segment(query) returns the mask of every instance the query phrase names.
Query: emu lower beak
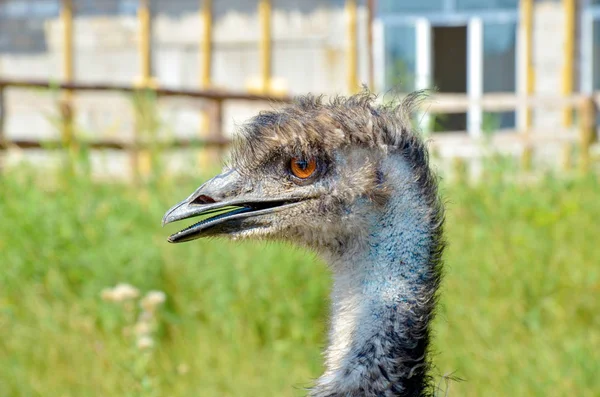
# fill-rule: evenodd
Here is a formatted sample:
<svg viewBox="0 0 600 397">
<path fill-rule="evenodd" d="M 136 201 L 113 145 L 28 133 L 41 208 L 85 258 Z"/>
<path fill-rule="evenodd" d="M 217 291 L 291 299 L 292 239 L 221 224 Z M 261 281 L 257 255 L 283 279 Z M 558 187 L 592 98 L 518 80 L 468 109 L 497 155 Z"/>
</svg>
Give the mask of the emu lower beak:
<svg viewBox="0 0 600 397">
<path fill-rule="evenodd" d="M 256 227 L 264 226 L 264 218 L 260 222 L 258 218 L 290 207 L 298 204 L 303 198 L 285 197 L 268 197 L 262 192 L 260 186 L 253 186 L 238 173 L 234 170 L 230 170 L 206 182 L 185 200 L 177 204 L 167 211 L 162 220 L 163 226 L 170 223 L 185 219 L 207 215 L 211 215 L 172 235 L 167 240 L 172 243 L 178 243 L 211 236 L 232 234 Z"/>
</svg>

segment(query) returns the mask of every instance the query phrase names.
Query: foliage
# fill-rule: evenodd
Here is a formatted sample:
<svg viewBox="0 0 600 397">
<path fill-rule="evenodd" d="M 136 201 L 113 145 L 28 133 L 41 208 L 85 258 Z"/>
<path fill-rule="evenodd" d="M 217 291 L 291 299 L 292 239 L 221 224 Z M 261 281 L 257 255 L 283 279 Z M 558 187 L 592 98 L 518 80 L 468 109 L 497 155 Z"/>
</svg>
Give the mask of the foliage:
<svg viewBox="0 0 600 397">
<path fill-rule="evenodd" d="M 200 180 L 155 178 L 138 186 L 92 182 L 87 174 L 45 175 L 22 170 L 0 176 L 0 396 L 142 396 L 151 395 L 188 396 L 299 396 L 321 370 L 321 349 L 325 343 L 329 277 L 326 267 L 312 255 L 286 245 L 249 242 L 230 242 L 217 239 L 178 245 L 167 245 L 165 237 L 179 226 L 160 229 L 160 219 L 167 208 L 199 185 Z M 600 245 L 594 240 L 600 233 L 599 181 L 592 177 L 571 180 L 549 177 L 533 183 L 521 184 L 490 176 L 476 186 L 445 184 L 443 191 L 448 200 L 446 274 L 439 313 L 434 326 L 435 376 L 450 375 L 465 381 L 449 383 L 449 396 L 564 395 L 593 396 L 600 390 L 600 265 Z M 142 378 L 132 358 L 132 339 L 122 333 L 127 321 L 113 303 L 101 299 L 104 288 L 126 281 L 143 291 L 160 290 L 167 295 L 152 335 L 155 342 L 150 361 L 144 361 Z M 141 378 L 152 380 L 149 391 Z"/>
</svg>

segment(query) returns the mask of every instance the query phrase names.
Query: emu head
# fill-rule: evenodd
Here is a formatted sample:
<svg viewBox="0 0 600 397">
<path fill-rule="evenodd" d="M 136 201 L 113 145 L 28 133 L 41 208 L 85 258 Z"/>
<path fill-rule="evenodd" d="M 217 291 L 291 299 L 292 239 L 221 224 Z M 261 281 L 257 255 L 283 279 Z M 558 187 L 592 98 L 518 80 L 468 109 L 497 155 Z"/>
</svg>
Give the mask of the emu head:
<svg viewBox="0 0 600 397">
<path fill-rule="evenodd" d="M 292 241 L 320 250 L 336 249 L 368 232 L 364 222 L 383 208 L 392 191 L 381 163 L 390 155 L 402 153 L 420 142 L 407 129 L 405 118 L 407 102 L 397 107 L 375 106 L 372 95 L 365 93 L 347 98 L 339 98 L 324 104 L 321 99 L 309 96 L 300 98 L 293 104 L 278 110 L 261 113 L 246 123 L 233 148 L 231 161 L 221 174 L 206 182 L 186 199 L 169 210 L 163 218 L 163 224 L 198 216 L 210 216 L 169 237 L 170 242 L 181 242 L 203 237 L 224 235 L 234 238 L 252 237 Z"/>
</svg>

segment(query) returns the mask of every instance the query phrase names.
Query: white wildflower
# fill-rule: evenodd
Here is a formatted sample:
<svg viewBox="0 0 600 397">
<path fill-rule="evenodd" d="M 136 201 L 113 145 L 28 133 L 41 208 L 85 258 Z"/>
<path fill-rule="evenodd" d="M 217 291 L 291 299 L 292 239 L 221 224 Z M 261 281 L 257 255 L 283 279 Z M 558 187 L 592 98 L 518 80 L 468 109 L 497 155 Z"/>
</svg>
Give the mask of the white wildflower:
<svg viewBox="0 0 600 397">
<path fill-rule="evenodd" d="M 189 366 L 184 363 L 180 363 L 177 367 L 177 370 L 178 374 L 183 375 L 189 372 Z"/>
<path fill-rule="evenodd" d="M 149 323 L 153 321 L 154 318 L 153 313 L 145 310 L 141 310 L 143 311 L 139 314 L 138 321 L 138 323 L 145 322 Z"/>
<path fill-rule="evenodd" d="M 166 296 L 164 292 L 160 291 L 149 291 L 146 295 L 141 302 L 141 307 L 145 310 L 149 312 L 153 312 L 158 306 L 165 302 Z"/>
<path fill-rule="evenodd" d="M 129 284 L 123 283 L 119 283 L 113 290 L 113 299 L 119 302 L 137 298 L 139 295 L 138 289 Z"/>
<path fill-rule="evenodd" d="M 106 288 L 102 290 L 101 295 L 102 300 L 109 302 L 115 300 L 114 296 L 114 292 L 112 288 Z"/>
<path fill-rule="evenodd" d="M 137 346 L 140 350 L 144 350 L 152 348 L 154 344 L 154 340 L 151 337 L 147 336 L 141 336 L 137 341 Z"/>
<path fill-rule="evenodd" d="M 137 336 L 144 336 L 150 334 L 151 330 L 151 325 L 147 322 L 138 322 L 135 326 L 135 332 Z"/>
</svg>

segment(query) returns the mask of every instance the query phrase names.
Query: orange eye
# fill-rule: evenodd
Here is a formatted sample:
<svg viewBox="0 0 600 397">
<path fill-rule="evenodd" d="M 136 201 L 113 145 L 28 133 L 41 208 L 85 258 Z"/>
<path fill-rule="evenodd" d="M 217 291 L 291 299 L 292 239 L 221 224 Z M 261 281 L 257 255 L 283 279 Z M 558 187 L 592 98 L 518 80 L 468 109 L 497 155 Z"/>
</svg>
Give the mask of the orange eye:
<svg viewBox="0 0 600 397">
<path fill-rule="evenodd" d="M 316 159 L 309 159 L 309 160 L 302 158 L 292 158 L 290 165 L 290 169 L 294 176 L 301 179 L 305 179 L 313 175 L 316 169 Z"/>
</svg>

